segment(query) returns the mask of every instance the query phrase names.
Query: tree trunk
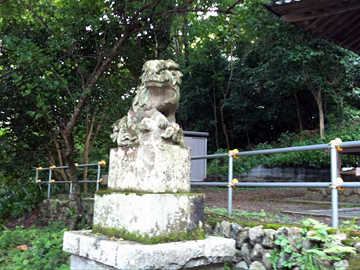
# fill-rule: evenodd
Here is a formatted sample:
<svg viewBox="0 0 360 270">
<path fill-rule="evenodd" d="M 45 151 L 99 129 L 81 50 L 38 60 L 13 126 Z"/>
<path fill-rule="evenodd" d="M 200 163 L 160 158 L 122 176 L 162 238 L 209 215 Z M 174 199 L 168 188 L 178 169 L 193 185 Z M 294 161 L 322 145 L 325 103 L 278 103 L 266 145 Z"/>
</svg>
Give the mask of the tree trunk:
<svg viewBox="0 0 360 270">
<path fill-rule="evenodd" d="M 300 131 L 303 131 L 302 119 L 301 117 L 299 105 L 297 94 L 296 92 L 294 93 L 296 104 L 297 115 L 299 123 Z"/>
<path fill-rule="evenodd" d="M 318 106 L 319 113 L 319 117 L 320 133 L 320 138 L 322 139 L 326 138 L 324 136 L 324 117 L 323 106 L 322 101 L 321 90 L 315 91 L 312 89 L 312 92 L 314 96 Z"/>
<path fill-rule="evenodd" d="M 69 178 L 71 182 L 73 185 L 73 195 L 76 205 L 76 212 L 77 216 L 73 219 L 71 224 L 70 225 L 70 230 L 76 230 L 84 215 L 84 210 L 83 206 L 81 193 L 80 184 L 78 181 L 77 174 L 77 169 L 75 165 L 74 154 L 75 150 L 74 143 L 74 139 L 72 131 L 65 131 L 63 136 L 65 141 L 66 146 L 66 150 L 65 159 L 67 162 L 69 167 L 68 172 Z"/>
<path fill-rule="evenodd" d="M 216 98 L 215 91 L 216 93 L 214 82 L 213 83 L 212 87 L 213 91 L 213 97 L 212 99 L 210 94 L 209 97 L 212 106 L 214 117 L 215 126 L 214 124 L 215 134 L 216 151 L 217 150 L 219 149 L 218 135 L 218 131 L 217 122 L 218 122 L 217 117 L 217 107 Z"/>
</svg>

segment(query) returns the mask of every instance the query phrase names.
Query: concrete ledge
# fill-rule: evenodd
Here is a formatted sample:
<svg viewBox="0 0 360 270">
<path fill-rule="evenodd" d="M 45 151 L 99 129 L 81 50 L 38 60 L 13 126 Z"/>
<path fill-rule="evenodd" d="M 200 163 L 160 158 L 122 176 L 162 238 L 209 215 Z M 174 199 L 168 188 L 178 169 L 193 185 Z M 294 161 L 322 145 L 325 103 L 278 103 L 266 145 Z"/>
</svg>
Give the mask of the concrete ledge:
<svg viewBox="0 0 360 270">
<path fill-rule="evenodd" d="M 137 192 L 164 193 L 183 193 L 190 192 L 190 149 L 183 147 L 171 145 L 141 145 L 137 146 L 125 147 L 111 149 L 110 154 L 110 162 L 108 184 L 109 189 Z"/>
<path fill-rule="evenodd" d="M 71 269 L 80 269 L 86 265 L 95 267 L 93 269 L 123 269 L 174 269 L 193 268 L 213 265 L 217 267 L 221 264 L 228 261 L 232 261 L 235 255 L 235 240 L 231 239 L 210 236 L 203 240 L 167 243 L 152 245 L 145 245 L 130 241 L 112 240 L 105 236 L 92 235 L 87 231 L 71 231 L 64 234 L 63 250 L 81 258 L 74 257 L 71 261 Z"/>
<path fill-rule="evenodd" d="M 120 234 L 125 231 L 136 236 L 150 238 L 181 234 L 182 233 L 203 230 L 204 222 L 204 194 L 145 194 L 123 193 L 108 191 L 111 193 L 106 193 L 101 195 L 95 194 L 94 216 L 93 223 L 94 227 L 100 227 L 106 229 L 116 229 Z M 132 238 L 128 238 L 133 240 L 140 241 L 140 239 Z"/>
</svg>

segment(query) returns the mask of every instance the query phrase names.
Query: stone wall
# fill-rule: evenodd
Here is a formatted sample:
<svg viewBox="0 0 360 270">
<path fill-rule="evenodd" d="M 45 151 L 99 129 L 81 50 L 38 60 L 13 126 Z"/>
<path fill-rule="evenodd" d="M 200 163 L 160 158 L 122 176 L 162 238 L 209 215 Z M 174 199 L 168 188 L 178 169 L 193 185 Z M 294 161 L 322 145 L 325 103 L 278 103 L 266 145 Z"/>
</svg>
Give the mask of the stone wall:
<svg viewBox="0 0 360 270">
<path fill-rule="evenodd" d="M 59 222 L 63 223 L 67 226 L 69 225 L 71 217 L 76 214 L 75 205 L 76 205 L 74 200 L 66 199 L 62 200 L 56 199 L 45 199 L 40 209 L 40 213 L 39 218 L 40 222 L 45 225 L 49 225 L 53 222 Z M 83 199 L 83 204 L 85 212 L 86 213 L 83 222 L 91 226 L 93 221 L 94 199 Z"/>
<path fill-rule="evenodd" d="M 272 229 L 263 229 L 262 225 L 250 228 L 246 227 L 244 228 L 236 223 L 231 223 L 227 221 L 223 221 L 216 224 L 215 228 L 213 230 L 207 227 L 209 233 L 211 233 L 215 235 L 234 239 L 236 242 L 237 254 L 234 261 L 236 265 L 235 269 L 246 270 L 252 270 L 256 269 L 261 270 L 269 270 L 274 269 L 270 262 L 271 253 L 276 248 L 280 248 L 275 243 L 275 241 L 281 234 L 289 240 L 293 250 L 299 252 L 314 248 L 315 243 L 302 238 L 301 228 L 295 227 L 282 227 L 276 230 Z M 326 267 L 328 269 L 348 269 L 349 265 L 349 261 L 345 259 L 338 261 L 328 261 Z M 338 232 L 335 241 L 339 243 L 343 240 L 347 238 L 346 234 Z M 359 254 L 360 251 L 360 242 L 353 242 L 353 246 Z M 275 266 L 279 269 L 286 269 L 281 264 L 282 258 Z M 293 267 L 292 270 L 300 270 L 300 267 Z M 302 243 L 302 248 L 299 248 L 298 243 Z M 308 231 L 307 234 L 313 233 L 312 231 Z"/>
<path fill-rule="evenodd" d="M 297 167 L 275 166 L 271 168 L 264 165 L 261 165 L 248 171 L 236 176 L 241 182 L 331 182 L 331 175 L 330 168 L 326 169 L 307 168 Z M 359 181 L 360 178 L 352 175 L 342 175 L 343 181 Z"/>
<path fill-rule="evenodd" d="M 264 165 L 261 165 L 248 171 L 236 176 L 241 182 L 322 182 L 329 181 L 330 177 L 330 169 L 300 168 L 302 167 L 291 167 L 275 166 L 270 168 Z"/>
<path fill-rule="evenodd" d="M 314 201 L 331 201 L 331 189 L 329 188 L 307 188 L 307 191 L 304 197 L 305 200 Z M 344 188 L 344 190 L 342 190 L 338 191 L 338 201 L 340 202 L 353 203 L 360 203 L 360 188 Z"/>
</svg>

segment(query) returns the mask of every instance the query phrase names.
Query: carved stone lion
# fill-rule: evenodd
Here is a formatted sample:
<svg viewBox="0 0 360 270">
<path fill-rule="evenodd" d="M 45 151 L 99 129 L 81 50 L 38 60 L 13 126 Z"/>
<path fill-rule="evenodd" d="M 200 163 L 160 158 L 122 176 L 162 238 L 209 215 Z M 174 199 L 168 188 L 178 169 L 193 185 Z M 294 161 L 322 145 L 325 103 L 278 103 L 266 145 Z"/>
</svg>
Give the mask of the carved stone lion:
<svg viewBox="0 0 360 270">
<path fill-rule="evenodd" d="M 141 77 L 141 84 L 133 101 L 132 106 L 127 115 L 113 124 L 113 133 L 110 137 L 117 143 L 119 147 L 140 144 L 146 144 L 159 143 L 183 145 L 183 131 L 175 121 L 175 112 L 179 106 L 180 88 L 182 73 L 176 70 L 178 68 L 178 64 L 171 60 L 152 60 L 146 62 L 143 67 L 143 73 Z"/>
</svg>

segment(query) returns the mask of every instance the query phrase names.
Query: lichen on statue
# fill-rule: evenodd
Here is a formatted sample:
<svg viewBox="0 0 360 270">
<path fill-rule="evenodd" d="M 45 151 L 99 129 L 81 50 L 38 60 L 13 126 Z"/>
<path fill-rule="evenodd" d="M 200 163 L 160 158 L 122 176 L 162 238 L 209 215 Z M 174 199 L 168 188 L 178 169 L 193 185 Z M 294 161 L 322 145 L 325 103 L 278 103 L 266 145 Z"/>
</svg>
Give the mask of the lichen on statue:
<svg viewBox="0 0 360 270">
<path fill-rule="evenodd" d="M 143 72 L 141 78 L 141 84 L 134 99 L 131 107 L 127 115 L 113 124 L 113 132 L 110 137 L 118 143 L 118 147 L 147 144 L 160 144 L 183 145 L 183 131 L 175 121 L 175 112 L 179 106 L 180 92 L 180 88 L 182 73 L 176 70 L 179 66 L 172 60 L 152 60 L 146 62 L 143 67 Z"/>
</svg>

